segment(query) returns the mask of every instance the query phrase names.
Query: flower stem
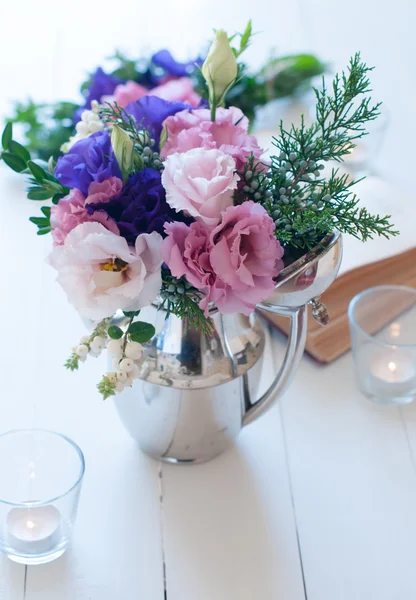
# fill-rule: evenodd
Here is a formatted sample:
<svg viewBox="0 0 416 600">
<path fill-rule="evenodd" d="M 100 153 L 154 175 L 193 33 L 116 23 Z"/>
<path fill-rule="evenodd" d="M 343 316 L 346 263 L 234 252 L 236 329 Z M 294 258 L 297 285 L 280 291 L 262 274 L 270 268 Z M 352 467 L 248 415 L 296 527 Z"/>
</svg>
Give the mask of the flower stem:
<svg viewBox="0 0 416 600">
<path fill-rule="evenodd" d="M 128 337 L 128 335 L 129 329 L 135 317 L 133 315 L 129 320 L 128 325 L 126 331 L 124 335 L 124 339 L 122 349 L 123 356 L 124 356 L 126 348 Z"/>
</svg>

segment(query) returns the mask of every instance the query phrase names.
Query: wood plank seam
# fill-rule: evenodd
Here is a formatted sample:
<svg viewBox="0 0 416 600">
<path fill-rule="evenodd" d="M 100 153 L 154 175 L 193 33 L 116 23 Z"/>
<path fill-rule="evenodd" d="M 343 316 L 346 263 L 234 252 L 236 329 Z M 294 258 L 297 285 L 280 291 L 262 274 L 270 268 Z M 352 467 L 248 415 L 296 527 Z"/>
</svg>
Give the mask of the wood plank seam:
<svg viewBox="0 0 416 600">
<path fill-rule="evenodd" d="M 168 600 L 167 589 L 167 583 L 166 560 L 165 546 L 164 525 L 164 516 L 163 505 L 164 497 L 163 474 L 163 464 L 161 461 L 158 469 L 159 483 L 159 491 L 160 525 L 161 546 L 162 558 L 162 570 L 163 576 L 164 596 L 164 600 Z"/>
<path fill-rule="evenodd" d="M 288 480 L 290 497 L 295 525 L 296 539 L 300 565 L 302 578 L 302 582 L 305 600 L 308 600 L 307 586 L 303 561 L 302 550 L 298 525 L 298 520 L 295 501 L 291 470 L 290 466 L 288 445 L 286 431 L 282 402 L 279 403 L 279 408 L 281 427 L 285 457 L 286 468 Z"/>
<path fill-rule="evenodd" d="M 410 459 L 413 470 L 415 475 L 416 475 L 416 458 L 414 454 L 413 447 L 410 438 L 406 420 L 405 415 L 403 409 L 403 407 L 399 407 L 399 411 L 404 431 L 407 445 L 408 445 L 410 455 Z"/>
<path fill-rule="evenodd" d="M 26 600 L 27 579 L 28 570 L 28 567 L 29 566 L 25 565 L 24 577 L 23 588 L 23 600 Z"/>
</svg>

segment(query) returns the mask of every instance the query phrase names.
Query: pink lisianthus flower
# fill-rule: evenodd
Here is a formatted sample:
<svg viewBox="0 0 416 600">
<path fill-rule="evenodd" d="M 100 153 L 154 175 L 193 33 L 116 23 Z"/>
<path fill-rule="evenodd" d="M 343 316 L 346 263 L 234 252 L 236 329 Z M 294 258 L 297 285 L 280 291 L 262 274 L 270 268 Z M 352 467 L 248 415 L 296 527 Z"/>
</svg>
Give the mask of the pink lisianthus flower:
<svg viewBox="0 0 416 600">
<path fill-rule="evenodd" d="M 200 104 L 201 98 L 194 90 L 192 80 L 188 77 L 181 77 L 181 78 L 168 81 L 159 85 L 148 92 L 149 95 L 153 95 L 168 101 L 183 101 L 191 106 L 196 107 Z"/>
<path fill-rule="evenodd" d="M 193 223 L 189 226 L 182 223 L 174 223 L 166 224 L 165 229 L 167 236 L 163 242 L 161 250 L 162 257 L 175 277 L 185 276 L 190 283 L 205 295 L 199 306 L 207 313 L 209 304 L 212 301 L 223 314 L 239 312 L 249 315 L 258 303 L 266 298 L 272 293 L 275 284 L 273 280 L 283 268 L 283 250 L 274 235 L 274 223 L 263 207 L 250 201 L 238 206 L 229 207 L 224 211 L 221 223 L 212 231 L 202 222 Z"/>
<path fill-rule="evenodd" d="M 86 199 L 86 204 L 91 203 L 106 202 L 113 198 L 121 193 L 123 185 L 121 180 L 117 177 L 113 176 L 108 179 L 101 182 L 95 181 L 91 182 L 88 189 L 88 195 Z"/>
<path fill-rule="evenodd" d="M 116 103 L 122 108 L 126 107 L 129 103 L 137 101 L 144 96 L 151 95 L 156 96 L 167 101 L 182 101 L 194 107 L 199 105 L 201 98 L 194 90 L 192 80 L 188 77 L 181 77 L 181 78 L 167 79 L 154 88 L 150 90 L 134 81 L 130 80 L 123 84 L 120 84 L 115 88 L 113 96 L 105 96 L 100 100 L 103 102 Z"/>
<path fill-rule="evenodd" d="M 283 249 L 275 236 L 275 226 L 272 219 L 261 205 L 248 201 L 240 205 L 231 207 L 225 210 L 221 223 L 212 232 L 210 238 L 212 249 L 210 253 L 210 263 L 221 285 L 215 283 L 211 291 L 210 298 L 223 313 L 240 312 L 248 314 L 254 309 L 256 304 L 268 297 L 274 290 L 275 285 L 273 280 L 283 268 Z"/>
<path fill-rule="evenodd" d="M 67 234 L 80 224 L 86 222 L 99 222 L 109 230 L 118 235 L 119 231 L 118 227 L 112 218 L 111 218 L 103 211 L 97 211 L 90 215 L 85 207 L 88 202 L 104 202 L 109 200 L 120 193 L 122 188 L 122 183 L 120 179 L 116 177 L 112 177 L 102 182 L 92 182 L 88 189 L 89 195 L 86 199 L 82 192 L 77 189 L 72 189 L 68 195 L 58 201 L 57 205 L 52 206 L 50 219 L 52 230 L 52 236 L 54 245 L 62 245 L 65 241 Z"/>
<path fill-rule="evenodd" d="M 134 102 L 138 100 L 142 97 L 148 94 L 148 89 L 134 81 L 130 80 L 124 84 L 120 84 L 115 88 L 114 92 L 114 96 L 113 100 L 122 108 L 126 107 L 130 102 Z M 106 100 L 111 102 L 111 97 L 108 97 Z"/>
<path fill-rule="evenodd" d="M 215 277 L 212 272 L 209 255 L 211 249 L 210 238 L 210 229 L 202 221 L 196 221 L 189 226 L 184 223 L 179 222 L 165 223 L 165 231 L 167 236 L 163 241 L 161 248 L 161 253 L 162 259 L 168 266 L 174 276 L 178 278 L 185 276 L 188 282 L 196 288 L 208 294 Z"/>
<path fill-rule="evenodd" d="M 142 234 L 138 236 L 134 247 L 130 247 L 124 238 L 106 229 L 101 223 L 80 223 L 67 235 L 63 245 L 55 246 L 47 261 L 58 271 L 57 279 L 66 293 L 69 301 L 84 317 L 95 320 L 102 319 L 112 315 L 117 309 L 130 310 L 137 310 L 151 303 L 159 293 L 161 286 L 161 268 L 160 246 L 163 238 L 158 233 Z"/>
<path fill-rule="evenodd" d="M 216 149 L 206 150 L 202 148 L 196 148 L 183 153 L 177 153 L 169 155 L 164 164 L 165 168 L 162 174 L 162 184 L 166 191 L 166 199 L 169 205 L 177 211 L 184 211 L 212 227 L 218 224 L 222 211 L 233 203 L 233 192 L 237 185 L 239 177 L 235 172 L 235 162 L 233 158 Z"/>
<path fill-rule="evenodd" d="M 255 136 L 248 134 L 248 120 L 239 108 L 231 107 L 227 109 L 223 108 L 217 108 L 215 122 L 212 121 L 209 109 L 183 110 L 168 118 L 163 122 L 167 135 L 167 140 L 161 151 L 161 156 L 165 158 L 170 155 L 177 152 L 181 153 L 199 147 L 207 149 L 218 148 L 224 153 L 232 156 L 236 160 L 237 171 L 241 170 L 248 158 L 252 153 L 256 159 L 260 159 L 263 151 L 258 144 Z"/>
</svg>

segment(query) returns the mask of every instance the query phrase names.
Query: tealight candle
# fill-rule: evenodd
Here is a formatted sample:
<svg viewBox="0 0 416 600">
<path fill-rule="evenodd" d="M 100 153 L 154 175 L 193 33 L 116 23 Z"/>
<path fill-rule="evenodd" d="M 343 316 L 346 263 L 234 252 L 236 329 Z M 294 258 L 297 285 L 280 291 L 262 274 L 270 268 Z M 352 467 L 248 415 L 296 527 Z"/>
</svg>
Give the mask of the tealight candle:
<svg viewBox="0 0 416 600">
<path fill-rule="evenodd" d="M 0 551 L 5 553 L 10 559 L 20 564 L 33 565 L 43 564 L 56 559 L 64 553 L 69 545 L 75 519 L 85 466 L 83 454 L 77 445 L 65 436 L 49 431 L 37 429 L 8 431 L 0 436 Z"/>
<path fill-rule="evenodd" d="M 416 386 L 416 366 L 408 355 L 402 352 L 394 352 L 394 348 L 389 351 L 381 352 L 375 355 L 370 362 L 369 367 L 369 375 L 366 384 L 369 393 L 378 396 L 387 398 L 398 397 L 403 397 L 412 392 Z"/>
<path fill-rule="evenodd" d="M 412 362 L 403 358 L 390 357 L 390 359 L 377 357 L 377 358 L 373 360 L 370 366 L 371 373 L 379 379 L 388 383 L 404 383 L 410 380 L 415 376 L 416 372 Z"/>
<path fill-rule="evenodd" d="M 7 531 L 10 545 L 20 552 L 26 554 L 40 554 L 45 553 L 53 549 L 60 540 L 61 518 L 60 512 L 52 505 L 43 506 L 30 508 L 18 507 L 11 510 L 7 517 Z"/>
<path fill-rule="evenodd" d="M 358 383 L 361 391 L 375 403 L 386 405 L 404 405 L 416 400 L 416 290 L 405 286 L 384 285 L 366 290 L 357 295 L 350 303 L 348 313 L 354 359 Z"/>
</svg>

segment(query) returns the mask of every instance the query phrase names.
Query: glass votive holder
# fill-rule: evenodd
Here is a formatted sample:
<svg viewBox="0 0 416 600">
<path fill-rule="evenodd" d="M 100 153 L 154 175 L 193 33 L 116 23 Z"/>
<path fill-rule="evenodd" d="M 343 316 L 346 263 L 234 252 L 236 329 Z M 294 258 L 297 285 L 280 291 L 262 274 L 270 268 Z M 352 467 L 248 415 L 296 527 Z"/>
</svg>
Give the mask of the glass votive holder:
<svg viewBox="0 0 416 600">
<path fill-rule="evenodd" d="M 416 289 L 402 286 L 387 285 L 371 288 L 361 293 L 351 300 L 348 312 L 354 360 L 359 387 L 366 396 L 376 403 L 387 405 L 398 405 L 407 404 L 416 399 Z"/>
<path fill-rule="evenodd" d="M 8 431 L 0 436 L 0 549 L 13 561 L 28 565 L 35 565 L 50 562 L 63 554 L 68 546 L 76 515 L 85 466 L 83 453 L 73 441 L 63 435 L 49 431 L 37 429 Z"/>
</svg>

